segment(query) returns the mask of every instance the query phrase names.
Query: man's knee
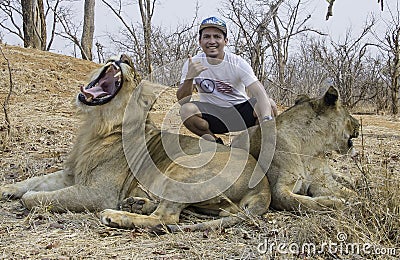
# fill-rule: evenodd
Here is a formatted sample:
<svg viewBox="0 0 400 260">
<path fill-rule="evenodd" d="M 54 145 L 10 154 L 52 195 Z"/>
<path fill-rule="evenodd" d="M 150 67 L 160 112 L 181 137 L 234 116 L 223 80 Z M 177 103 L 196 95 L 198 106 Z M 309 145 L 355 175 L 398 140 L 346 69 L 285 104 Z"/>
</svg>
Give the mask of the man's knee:
<svg viewBox="0 0 400 260">
<path fill-rule="evenodd" d="M 201 113 L 199 109 L 195 104 L 191 103 L 186 103 L 182 105 L 180 109 L 180 115 L 182 119 L 182 121 L 184 121 L 188 118 L 194 115 L 201 115 Z"/>
</svg>

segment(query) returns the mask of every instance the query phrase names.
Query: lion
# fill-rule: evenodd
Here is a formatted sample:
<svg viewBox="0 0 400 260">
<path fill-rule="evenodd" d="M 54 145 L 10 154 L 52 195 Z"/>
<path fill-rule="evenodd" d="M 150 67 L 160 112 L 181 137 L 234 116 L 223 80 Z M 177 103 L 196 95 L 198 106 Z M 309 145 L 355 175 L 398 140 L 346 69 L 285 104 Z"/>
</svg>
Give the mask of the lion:
<svg viewBox="0 0 400 260">
<path fill-rule="evenodd" d="M 243 217 L 251 215 L 258 216 L 263 214 L 268 210 L 271 198 L 268 180 L 256 159 L 245 150 L 237 148 L 232 148 L 194 137 L 170 133 L 158 129 L 151 120 L 148 113 L 156 99 L 156 93 L 166 87 L 147 81 L 141 81 L 129 57 L 122 54 L 119 58 L 111 59 L 101 68 L 94 73 L 91 81 L 86 87 L 82 87 L 76 99 L 77 106 L 83 115 L 83 122 L 73 146 L 62 170 L 48 175 L 34 177 L 15 184 L 6 185 L 0 188 L 1 198 L 20 198 L 24 206 L 29 209 L 43 205 L 52 211 L 58 212 L 71 211 L 78 212 L 87 211 L 100 212 L 101 221 L 107 225 L 121 227 L 152 227 L 162 224 L 176 230 L 182 210 L 190 206 L 204 213 L 218 215 L 220 219 L 195 225 L 187 225 L 185 229 L 202 230 L 215 226 L 228 226 L 243 221 Z M 249 188 L 250 178 L 258 178 L 254 183 Z M 133 213 L 117 210 L 129 207 Z M 165 185 L 172 182 L 178 185 Z M 192 165 L 194 161 L 201 164 Z"/>
<path fill-rule="evenodd" d="M 276 119 L 276 143 L 275 152 L 267 173 L 272 195 L 271 207 L 278 210 L 301 211 L 322 211 L 342 208 L 348 199 L 356 197 L 356 193 L 335 180 L 338 175 L 325 158 L 326 152 L 335 151 L 341 154 L 357 155 L 351 139 L 359 136 L 359 123 L 340 102 L 338 91 L 334 87 L 330 87 L 322 97 L 311 99 L 305 95 L 299 96 L 294 105 L 279 115 Z M 259 125 L 249 129 L 247 133 L 242 133 L 232 143 L 232 147 L 243 147 L 249 134 L 251 144 L 249 152 L 260 161 L 265 161 L 266 156 L 259 142 L 261 133 Z"/>
</svg>

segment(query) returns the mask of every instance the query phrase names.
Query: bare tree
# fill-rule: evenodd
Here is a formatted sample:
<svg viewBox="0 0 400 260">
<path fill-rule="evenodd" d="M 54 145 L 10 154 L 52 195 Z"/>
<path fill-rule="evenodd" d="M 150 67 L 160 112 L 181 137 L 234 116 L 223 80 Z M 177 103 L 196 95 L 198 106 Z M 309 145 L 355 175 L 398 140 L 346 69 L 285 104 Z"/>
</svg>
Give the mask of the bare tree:
<svg viewBox="0 0 400 260">
<path fill-rule="evenodd" d="M 301 0 L 291 1 L 287 3 L 281 0 L 269 1 L 259 1 L 250 3 L 243 0 L 227 0 L 224 5 L 224 10 L 221 10 L 222 15 L 236 25 L 238 29 L 237 33 L 233 32 L 235 40 L 234 44 L 235 52 L 250 60 L 250 63 L 259 80 L 264 83 L 268 81 L 276 87 L 276 92 L 273 97 L 278 97 L 281 102 L 288 101 L 289 97 L 284 97 L 293 92 L 287 85 L 288 78 L 286 65 L 290 56 L 291 46 L 293 39 L 297 36 L 307 32 L 312 32 L 321 33 L 306 26 L 311 16 L 309 15 L 301 17 L 300 10 L 302 5 Z M 271 74 L 266 74 L 268 61 L 272 56 L 273 62 L 268 63 L 274 67 L 270 70 L 275 74 L 274 79 L 271 79 Z"/>
<path fill-rule="evenodd" d="M 2 48 L 0 45 L 0 51 L 2 55 L 2 56 L 6 61 L 8 70 L 9 82 L 9 90 L 7 95 L 4 101 L 3 105 L 3 109 L 5 120 L 6 127 L 7 133 L 6 131 L 6 136 L 1 144 L 2 145 L 1 149 L 4 150 L 7 144 L 9 138 L 11 134 L 11 124 L 8 115 L 8 107 L 11 95 L 13 91 L 13 81 L 11 72 L 11 68 L 9 60 L 4 53 Z"/>
<path fill-rule="evenodd" d="M 398 2 L 395 8 L 389 10 L 391 17 L 390 21 L 385 21 L 386 27 L 387 29 L 385 34 L 384 39 L 379 47 L 386 52 L 388 69 L 390 77 L 391 101 L 391 112 L 396 116 L 399 112 L 399 99 L 400 77 L 400 15 L 399 4 Z"/>
<path fill-rule="evenodd" d="M 138 68 L 139 71 L 146 71 L 146 68 L 143 68 L 141 65 L 145 64 L 144 46 L 142 38 L 136 26 L 127 22 L 128 19 L 125 16 L 123 9 L 127 9 L 127 7 L 123 0 L 116 0 L 111 3 L 110 1 L 102 0 L 102 1 L 113 13 L 116 17 L 122 24 L 123 28 L 118 31 L 118 37 L 110 33 L 109 36 L 110 39 L 113 43 L 120 51 L 128 54 L 132 54 L 134 62 L 139 65 Z"/>
<path fill-rule="evenodd" d="M 236 53 L 249 59 L 250 64 L 261 82 L 265 80 L 264 64 L 267 53 L 267 49 L 270 48 L 270 44 L 265 40 L 267 31 L 273 16 L 278 10 L 279 7 L 285 0 L 279 0 L 266 4 L 261 1 L 251 5 L 248 1 L 240 0 L 226 0 L 223 4 L 223 8 L 219 10 L 224 18 L 229 20 L 238 27 L 238 31 L 230 30 L 231 36 L 234 40 L 233 46 Z"/>
<path fill-rule="evenodd" d="M 321 44 L 319 47 L 314 46 L 312 50 L 319 61 L 334 80 L 334 84 L 339 89 L 344 104 L 350 107 L 354 107 L 359 101 L 371 99 L 377 94 L 373 92 L 372 93 L 370 85 L 365 80 L 372 81 L 367 76 L 371 67 L 367 66 L 367 48 L 369 44 L 363 42 L 375 24 L 375 20 L 373 18 L 365 24 L 364 28 L 359 36 L 353 39 L 351 30 L 347 31 L 344 41 L 338 43 L 331 40 L 329 48 L 325 45 Z"/>
<path fill-rule="evenodd" d="M 46 49 L 46 24 L 45 20 L 44 11 L 43 0 L 21 0 L 22 12 L 23 21 L 24 41 L 24 46 L 44 50 Z"/>
<path fill-rule="evenodd" d="M 337 0 L 325 0 L 327 1 L 329 5 L 328 6 L 328 10 L 326 16 L 326 20 L 328 20 L 332 15 L 333 17 L 333 8 L 334 2 Z M 381 9 L 383 12 L 384 6 L 384 0 L 377 0 L 378 4 L 380 4 Z M 346 0 L 341 0 L 344 1 Z"/>
<path fill-rule="evenodd" d="M 79 2 L 79 0 L 60 0 L 67 3 L 59 6 L 57 10 L 52 8 L 53 13 L 57 20 L 57 23 L 62 27 L 55 31 L 55 35 L 56 35 L 67 40 L 67 42 L 72 42 L 74 49 L 74 56 L 76 57 L 79 55 L 76 50 L 76 48 L 78 49 L 80 54 L 86 54 L 81 43 L 81 37 L 78 35 L 82 34 L 82 23 L 74 22 L 78 20 L 75 15 L 77 10 L 74 10 L 72 5 L 67 4 L 73 2 Z M 82 56 L 83 59 L 87 56 Z"/>
<path fill-rule="evenodd" d="M 282 0 L 278 0 L 271 3 L 262 1 L 250 4 L 248 1 L 240 0 L 227 0 L 220 11 L 224 17 L 232 22 L 238 29 L 238 31 L 231 30 L 232 38 L 234 38 L 233 46 L 236 53 L 250 60 L 250 64 L 261 82 L 265 81 L 266 76 L 264 68 L 265 66 L 265 59 L 267 55 L 267 50 L 271 47 L 266 38 L 266 34 L 272 20 L 273 15 L 277 12 L 279 7 L 284 1 Z"/>
<path fill-rule="evenodd" d="M 138 3 L 142 21 L 144 40 L 145 62 L 146 71 L 147 73 L 151 73 L 152 69 L 151 68 L 151 49 L 152 41 L 151 37 L 152 27 L 152 22 L 151 22 L 154 12 L 155 4 L 157 0 L 139 0 Z"/>
<path fill-rule="evenodd" d="M 17 0 L 3 0 L 1 1 L 0 2 L 0 12 L 1 10 L 0 19 L 0 28 L 1 28 L 7 32 L 12 34 L 16 36 L 23 41 L 24 40 L 24 36 L 21 24 L 17 21 L 22 20 L 22 9 L 21 2 Z"/>
<path fill-rule="evenodd" d="M 94 12 L 95 4 L 95 0 L 85 0 L 84 9 L 84 18 L 82 34 L 81 41 L 81 47 L 82 45 L 81 52 L 82 58 L 87 60 L 91 60 L 93 59 L 92 52 L 93 43 L 94 29 L 94 20 L 95 10 Z"/>
<path fill-rule="evenodd" d="M 43 25 L 41 24 L 37 26 L 40 28 L 44 27 L 49 29 L 48 37 L 39 34 L 39 28 L 33 28 L 34 32 L 34 37 L 40 35 L 36 39 L 43 45 L 40 49 L 46 50 L 50 50 L 56 36 L 65 38 L 70 40 L 74 37 L 67 37 L 68 33 L 74 35 L 74 30 L 68 29 L 69 28 L 78 28 L 74 25 L 76 20 L 72 13 L 76 13 L 76 11 L 72 10 L 72 3 L 80 1 L 78 0 L 47 0 L 43 3 L 44 19 L 48 23 Z M 23 23 L 23 10 L 28 11 L 29 7 L 23 9 L 20 0 L 5 0 L 0 2 L 0 28 L 7 32 L 16 36 L 24 42 L 29 41 L 32 37 L 30 34 L 23 31 L 24 26 Z M 32 15 L 32 19 L 39 19 L 39 16 L 33 16 L 31 11 L 26 15 Z M 45 30 L 41 32 L 45 35 Z M 38 1 L 43 2 L 43 0 L 39 0 Z M 25 18 L 30 20 L 31 18 Z M 46 46 L 46 40 L 48 41 Z"/>
<path fill-rule="evenodd" d="M 288 81 L 290 77 L 289 71 L 287 69 L 287 65 L 290 54 L 293 50 L 290 48 L 294 38 L 299 35 L 306 33 L 316 33 L 323 36 L 324 34 L 307 26 L 307 21 L 311 18 L 311 14 L 301 18 L 300 11 L 302 4 L 302 0 L 297 0 L 281 6 L 281 12 L 274 13 L 272 17 L 272 22 L 273 26 L 270 30 L 266 31 L 266 37 L 271 48 L 271 52 L 275 63 L 279 96 L 282 101 L 289 100 L 289 96 L 293 91 L 288 86 Z"/>
<path fill-rule="evenodd" d="M 46 18 L 50 16 L 50 12 L 52 13 L 51 28 L 50 37 L 48 40 L 47 46 L 46 49 L 48 51 L 50 50 L 54 40 L 55 36 L 56 29 L 57 23 L 57 18 L 56 14 L 58 10 L 58 8 L 62 0 L 55 0 L 54 2 L 54 6 L 52 6 L 51 1 L 52 0 L 46 0 L 46 6 L 45 16 Z"/>
<path fill-rule="evenodd" d="M 129 21 L 128 15 L 126 14 L 126 10 L 133 6 L 131 2 L 120 0 L 109 1 L 101 0 L 113 13 L 122 25 L 122 29 L 117 30 L 119 35 L 108 34 L 113 44 L 120 51 L 131 55 L 137 65 L 137 69 L 143 74 L 147 74 L 152 71 L 152 67 L 160 67 L 182 59 L 186 59 L 189 54 L 195 54 L 198 48 L 197 25 L 198 5 L 193 13 L 193 17 L 192 21 L 186 24 L 177 26 L 173 31 L 169 31 L 159 26 L 155 26 L 150 23 L 154 13 L 156 1 L 138 1 L 137 4 L 142 4 L 142 10 L 138 12 L 143 13 L 140 22 L 134 23 Z"/>
</svg>

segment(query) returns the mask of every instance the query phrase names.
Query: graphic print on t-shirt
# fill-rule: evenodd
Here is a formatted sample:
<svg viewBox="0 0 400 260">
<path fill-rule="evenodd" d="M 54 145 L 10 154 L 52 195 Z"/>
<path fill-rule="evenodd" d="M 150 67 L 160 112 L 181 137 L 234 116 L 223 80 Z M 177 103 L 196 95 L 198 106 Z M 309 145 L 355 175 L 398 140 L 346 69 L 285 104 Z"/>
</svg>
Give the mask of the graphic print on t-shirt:
<svg viewBox="0 0 400 260">
<path fill-rule="evenodd" d="M 229 94 L 233 92 L 233 88 L 229 83 L 222 81 L 218 80 L 214 80 L 205 78 L 196 78 L 195 81 L 202 91 L 203 92 L 207 93 L 211 93 L 215 90 L 219 92 Z"/>
</svg>

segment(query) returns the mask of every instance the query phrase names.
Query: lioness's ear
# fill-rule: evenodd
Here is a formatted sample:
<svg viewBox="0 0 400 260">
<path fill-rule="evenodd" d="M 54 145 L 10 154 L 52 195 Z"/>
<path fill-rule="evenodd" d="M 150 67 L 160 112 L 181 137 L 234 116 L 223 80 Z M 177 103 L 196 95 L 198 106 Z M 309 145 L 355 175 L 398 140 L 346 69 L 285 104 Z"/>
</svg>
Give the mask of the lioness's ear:
<svg viewBox="0 0 400 260">
<path fill-rule="evenodd" d="M 327 106 L 334 106 L 338 100 L 339 98 L 339 93 L 336 88 L 335 88 L 332 86 L 330 86 L 328 90 L 326 92 L 323 98 L 324 102 Z"/>
</svg>

